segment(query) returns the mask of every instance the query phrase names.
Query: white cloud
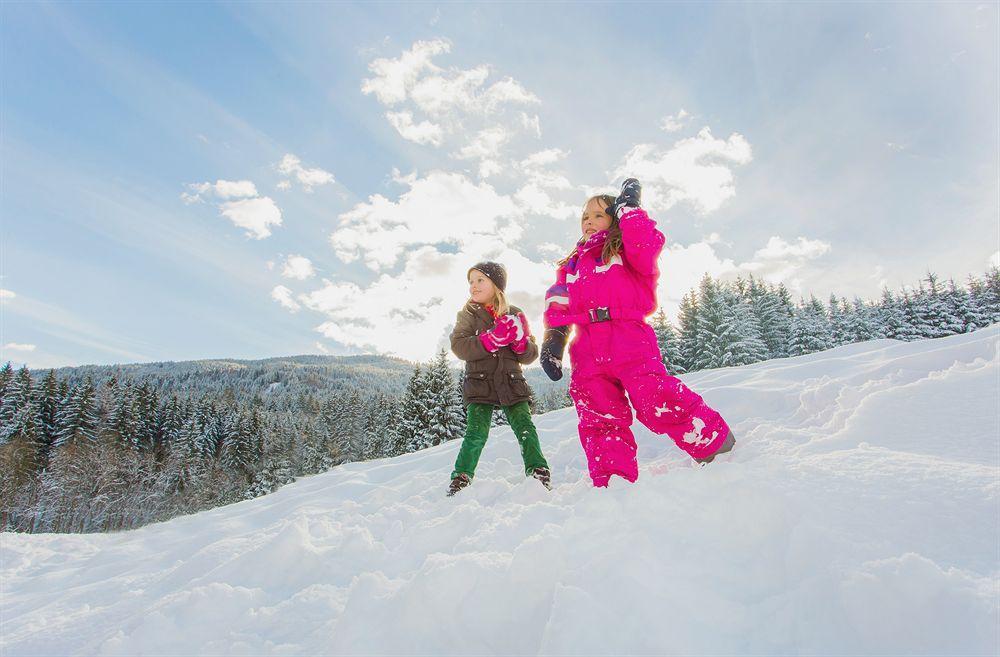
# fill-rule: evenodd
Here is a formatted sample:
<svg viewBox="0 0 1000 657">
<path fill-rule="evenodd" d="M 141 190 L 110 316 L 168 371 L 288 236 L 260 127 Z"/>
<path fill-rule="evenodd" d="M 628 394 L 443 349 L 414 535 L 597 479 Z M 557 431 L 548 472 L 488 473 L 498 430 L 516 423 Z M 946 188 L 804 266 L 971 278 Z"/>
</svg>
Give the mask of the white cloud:
<svg viewBox="0 0 1000 657">
<path fill-rule="evenodd" d="M 547 166 L 563 160 L 567 157 L 568 152 L 558 148 L 552 148 L 536 152 L 521 160 L 521 166 L 527 168 L 538 168 Z"/>
<path fill-rule="evenodd" d="M 276 166 L 277 170 L 284 175 L 294 177 L 303 187 L 306 192 L 311 192 L 314 187 L 335 182 L 333 174 L 320 168 L 307 168 L 303 166 L 300 159 L 296 156 L 292 154 L 286 154 Z"/>
<path fill-rule="evenodd" d="M 280 180 L 276 185 L 277 189 L 284 191 L 291 189 L 291 182 L 287 180 Z"/>
<path fill-rule="evenodd" d="M 484 93 L 484 100 L 487 111 L 492 111 L 505 104 L 518 104 L 522 105 L 540 103 L 538 97 L 526 90 L 521 84 L 510 77 L 495 83 Z"/>
<path fill-rule="evenodd" d="M 771 236 L 764 247 L 755 252 L 754 258 L 762 261 L 775 260 L 802 259 L 813 259 L 826 253 L 831 249 L 830 244 L 819 240 L 810 240 L 800 236 L 795 243 L 790 243 L 778 236 Z"/>
<path fill-rule="evenodd" d="M 0 289 L 0 301 L 16 298 L 17 294 L 12 291 L 7 289 Z"/>
<path fill-rule="evenodd" d="M 300 280 L 305 280 L 312 277 L 315 273 L 312 262 L 306 257 L 298 255 L 289 255 L 285 261 L 282 273 L 284 277 Z"/>
<path fill-rule="evenodd" d="M 245 229 L 248 236 L 258 240 L 263 239 L 271 235 L 270 226 L 280 226 L 282 222 L 281 211 L 270 197 L 258 197 L 260 198 L 244 199 L 223 203 L 219 206 L 221 214 L 238 227 Z"/>
<path fill-rule="evenodd" d="M 538 115 L 529 116 L 526 112 L 521 112 L 519 115 L 521 119 L 521 124 L 523 128 L 534 134 L 537 138 L 541 138 L 542 134 L 540 123 L 540 119 Z"/>
<path fill-rule="evenodd" d="M 257 189 L 253 182 L 246 180 L 236 181 L 220 180 L 213 183 L 206 182 L 202 183 L 191 183 L 187 185 L 193 193 L 182 193 L 181 197 L 188 204 L 203 201 L 203 197 L 210 196 L 222 199 L 233 199 L 254 197 L 258 195 Z"/>
<path fill-rule="evenodd" d="M 236 181 L 219 180 L 214 183 L 192 183 L 187 185 L 193 193 L 182 193 L 181 197 L 187 203 L 204 202 L 205 198 L 222 199 L 222 202 L 214 201 L 221 215 L 237 226 L 246 230 L 248 236 L 258 239 L 267 238 L 271 233 L 269 226 L 280 226 L 282 222 L 281 211 L 270 197 L 260 197 L 254 183 L 248 180 Z"/>
<path fill-rule="evenodd" d="M 442 40 L 416 41 L 409 51 L 404 51 L 398 59 L 379 58 L 369 64 L 369 69 L 375 76 L 362 82 L 362 91 L 365 95 L 374 93 L 380 103 L 391 106 L 405 100 L 409 90 L 424 71 L 436 71 L 441 70 L 430 61 L 435 55 L 450 52 L 450 44 Z"/>
<path fill-rule="evenodd" d="M 404 139 L 420 144 L 429 144 L 440 147 L 443 139 L 443 132 L 442 127 L 427 120 L 414 124 L 412 111 L 402 111 L 400 112 L 388 112 L 384 115 Z"/>
<path fill-rule="evenodd" d="M 325 355 L 330 353 L 326 346 L 322 344 L 323 343 L 317 341 L 315 344 L 316 349 Z"/>
<path fill-rule="evenodd" d="M 216 195 L 223 199 L 244 198 L 257 196 L 258 194 L 256 187 L 251 181 L 244 180 L 240 181 L 232 181 L 218 180 L 215 184 L 215 190 Z"/>
<path fill-rule="evenodd" d="M 613 173 L 613 178 L 636 177 L 643 183 L 643 204 L 652 211 L 666 210 L 681 202 L 687 202 L 697 210 L 706 214 L 718 209 L 721 205 L 735 194 L 732 166 L 746 164 L 752 160 L 751 146 L 741 134 L 734 133 L 726 140 L 714 138 L 706 126 L 696 136 L 678 141 L 668 150 L 662 150 L 652 144 L 640 144 L 633 147 Z"/>
<path fill-rule="evenodd" d="M 988 266 L 995 267 L 1000 267 L 1000 251 L 996 251 L 989 259 L 988 262 Z"/>
<path fill-rule="evenodd" d="M 352 262 L 360 257 L 371 269 L 380 270 L 393 266 L 403 251 L 416 245 L 445 243 L 463 245 L 483 236 L 491 236 L 495 239 L 509 240 L 518 237 L 513 233 L 500 231 L 505 219 L 518 216 L 517 208 L 511 199 L 496 192 L 493 187 L 485 183 L 474 183 L 462 174 L 435 171 L 420 179 L 415 173 L 408 176 L 396 176 L 396 181 L 409 187 L 395 203 L 377 194 L 340 216 L 341 227 L 331 234 L 330 240 L 338 257 L 345 262 Z"/>
<path fill-rule="evenodd" d="M 278 302 L 284 307 L 295 313 L 300 309 L 300 305 L 293 299 L 291 290 L 285 286 L 279 285 L 271 291 L 271 298 Z"/>
<path fill-rule="evenodd" d="M 682 108 L 674 115 L 669 115 L 663 118 L 661 122 L 661 129 L 667 132 L 676 132 L 682 129 L 691 116 Z"/>
<path fill-rule="evenodd" d="M 518 203 L 526 213 L 534 214 L 552 217 L 560 220 L 573 218 L 581 214 L 581 207 L 555 200 L 547 193 L 548 185 L 544 188 L 532 182 L 525 185 L 516 192 L 514 196 Z"/>
<path fill-rule="evenodd" d="M 510 133 L 501 126 L 495 126 L 478 132 L 472 141 L 457 151 L 454 155 L 457 159 L 489 158 L 499 151 L 503 144 L 510 140 Z"/>
<path fill-rule="evenodd" d="M 447 148 L 454 158 L 479 160 L 479 176 L 484 179 L 503 170 L 502 151 L 515 134 L 528 133 L 540 138 L 541 132 L 538 116 L 529 116 L 522 108 L 540 103 L 539 98 L 510 76 L 490 83 L 491 65 L 482 64 L 466 69 L 437 66 L 432 60 L 435 56 L 450 53 L 451 47 L 447 41 L 419 41 L 397 58 L 378 58 L 368 65 L 373 76 L 363 81 L 361 89 L 364 94 L 373 94 L 380 103 L 393 109 L 385 114 L 387 120 L 403 138 L 416 143 Z"/>
<path fill-rule="evenodd" d="M 9 342 L 5 344 L 3 348 L 6 350 L 21 351 L 32 352 L 36 350 L 36 345 L 32 344 L 25 344 Z"/>
<path fill-rule="evenodd" d="M 469 266 L 481 259 L 492 259 L 504 263 L 510 273 L 507 289 L 510 300 L 525 310 L 531 327 L 537 332 L 541 330 L 542 295 L 554 276 L 554 268 L 549 264 L 532 262 L 517 252 L 491 238 L 484 237 L 478 241 L 473 240 L 453 253 L 440 251 L 433 246 L 425 245 L 405 252 L 403 269 L 394 275 L 383 274 L 364 288 L 354 283 L 324 280 L 321 288 L 298 297 L 304 306 L 326 316 L 326 320 L 317 326 L 317 331 L 325 337 L 353 347 L 387 353 L 410 359 L 423 360 L 430 358 L 439 346 L 445 346 L 456 315 L 468 297 L 468 284 L 465 277 Z"/>
<path fill-rule="evenodd" d="M 794 276 L 807 262 L 823 256 L 831 250 L 831 245 L 826 242 L 799 237 L 793 244 L 778 236 L 771 236 L 765 246 L 755 252 L 752 260 L 740 264 L 740 269 L 771 283 L 785 282 L 789 288 L 798 291 L 802 282 Z"/>
</svg>

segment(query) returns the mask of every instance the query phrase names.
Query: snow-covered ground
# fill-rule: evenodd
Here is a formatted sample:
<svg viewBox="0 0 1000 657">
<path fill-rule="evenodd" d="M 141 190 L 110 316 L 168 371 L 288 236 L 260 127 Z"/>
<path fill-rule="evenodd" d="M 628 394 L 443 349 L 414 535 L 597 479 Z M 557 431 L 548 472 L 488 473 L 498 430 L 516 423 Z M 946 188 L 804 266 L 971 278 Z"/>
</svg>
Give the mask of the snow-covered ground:
<svg viewBox="0 0 1000 657">
<path fill-rule="evenodd" d="M 641 476 L 634 486 L 615 478 L 607 490 L 591 488 L 571 408 L 537 417 L 543 449 L 553 468 L 553 492 L 524 477 L 510 429 L 494 429 L 472 487 L 449 499 L 444 494 L 459 441 L 402 457 L 348 465 L 297 482 L 262 498 L 115 535 L 2 535 L 1 651 L 4 655 L 539 654 L 996 654 L 1000 649 L 1000 503 L 1000 324 L 975 333 L 913 343 L 879 340 L 805 356 L 682 377 L 729 419 L 739 440 L 736 452 L 705 468 L 696 468 L 675 446 L 637 425 Z"/>
</svg>

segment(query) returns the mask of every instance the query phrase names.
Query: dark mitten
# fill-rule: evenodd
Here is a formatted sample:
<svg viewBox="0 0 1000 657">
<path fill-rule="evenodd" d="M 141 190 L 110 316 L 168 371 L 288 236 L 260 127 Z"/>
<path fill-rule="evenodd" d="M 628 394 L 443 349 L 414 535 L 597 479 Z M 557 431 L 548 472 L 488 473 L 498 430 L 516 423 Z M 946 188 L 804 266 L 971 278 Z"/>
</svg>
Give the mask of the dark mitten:
<svg viewBox="0 0 1000 657">
<path fill-rule="evenodd" d="M 638 180 L 634 178 L 628 178 L 623 182 L 620 194 L 616 199 L 611 208 L 614 217 L 620 218 L 621 214 L 626 207 L 639 207 L 641 200 L 641 186 Z"/>
<path fill-rule="evenodd" d="M 556 381 L 562 379 L 562 359 L 568 336 L 569 326 L 562 326 L 547 329 L 544 334 L 544 338 L 541 350 L 540 359 L 541 366 L 551 380 Z"/>
</svg>

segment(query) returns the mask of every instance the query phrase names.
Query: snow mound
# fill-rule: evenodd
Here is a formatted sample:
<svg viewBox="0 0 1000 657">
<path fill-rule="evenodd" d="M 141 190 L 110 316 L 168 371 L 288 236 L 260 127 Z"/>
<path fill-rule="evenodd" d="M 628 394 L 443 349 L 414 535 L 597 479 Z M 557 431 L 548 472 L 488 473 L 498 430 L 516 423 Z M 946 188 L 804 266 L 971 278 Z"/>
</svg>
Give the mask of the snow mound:
<svg viewBox="0 0 1000 657">
<path fill-rule="evenodd" d="M 615 478 L 608 489 L 591 488 L 571 408 L 536 417 L 544 453 L 553 467 L 553 492 L 524 477 L 515 440 L 507 427 L 494 429 L 472 486 L 451 499 L 444 496 L 459 441 L 401 457 L 342 466 L 287 486 L 272 495 L 129 532 L 107 535 L 2 535 L 2 654 L 21 655 L 576 654 L 996 654 L 1000 648 L 998 573 L 1000 537 L 1000 344 L 1000 325 L 969 334 L 909 343 L 881 340 L 742 367 L 699 372 L 682 378 L 730 421 L 739 440 L 736 451 L 700 469 L 668 441 L 636 425 L 641 476 L 634 486 Z"/>
</svg>

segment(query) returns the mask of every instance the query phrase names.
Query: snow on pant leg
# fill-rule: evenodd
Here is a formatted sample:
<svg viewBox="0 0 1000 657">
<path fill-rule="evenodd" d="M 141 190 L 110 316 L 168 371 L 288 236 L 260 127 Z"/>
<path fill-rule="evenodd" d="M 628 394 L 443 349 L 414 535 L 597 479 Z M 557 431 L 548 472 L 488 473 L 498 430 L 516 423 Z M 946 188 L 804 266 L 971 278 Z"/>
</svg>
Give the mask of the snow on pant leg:
<svg viewBox="0 0 1000 657">
<path fill-rule="evenodd" d="M 581 375 L 574 369 L 569 390 L 578 414 L 580 440 L 587 457 L 590 475 L 595 486 L 606 486 L 611 475 L 618 474 L 633 483 L 638 477 L 635 440 L 630 428 L 632 420 L 632 412 L 620 383 L 616 380 L 598 373 Z"/>
<path fill-rule="evenodd" d="M 461 473 L 467 474 L 471 479 L 474 475 L 480 456 L 488 437 L 494 406 L 490 404 L 469 403 L 467 410 L 467 426 L 451 477 L 453 478 Z"/>
<path fill-rule="evenodd" d="M 530 406 L 526 400 L 510 406 L 503 407 L 504 412 L 519 444 L 526 475 L 531 476 L 536 468 L 550 469 L 542 453 L 536 429 L 531 419 Z"/>
<path fill-rule="evenodd" d="M 636 418 L 655 433 L 667 435 L 683 450 L 693 458 L 703 458 L 715 453 L 722 445 L 730 429 L 720 414 L 705 403 L 702 397 L 689 388 L 679 379 L 668 374 L 663 364 L 658 357 L 644 359 L 622 369 L 621 380 L 636 411 Z"/>
</svg>

